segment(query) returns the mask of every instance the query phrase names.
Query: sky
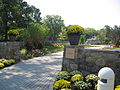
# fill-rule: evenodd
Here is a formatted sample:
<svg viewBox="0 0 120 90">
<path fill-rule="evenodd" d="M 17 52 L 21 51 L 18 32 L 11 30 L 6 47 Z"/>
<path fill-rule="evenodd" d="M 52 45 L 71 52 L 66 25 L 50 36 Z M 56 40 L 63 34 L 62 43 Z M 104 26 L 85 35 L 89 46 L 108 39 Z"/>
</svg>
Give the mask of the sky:
<svg viewBox="0 0 120 90">
<path fill-rule="evenodd" d="M 75 25 L 73 24 L 79 25 L 85 28 L 89 27 L 97 29 L 101 29 L 102 28 L 106 25 L 110 25 L 112 28 L 115 25 L 120 25 L 120 0 L 24 0 L 28 2 L 28 4 L 33 5 L 40 9 L 42 18 L 43 18 L 47 15 L 60 15 L 64 21 L 64 22 L 66 26 L 71 25 Z"/>
</svg>

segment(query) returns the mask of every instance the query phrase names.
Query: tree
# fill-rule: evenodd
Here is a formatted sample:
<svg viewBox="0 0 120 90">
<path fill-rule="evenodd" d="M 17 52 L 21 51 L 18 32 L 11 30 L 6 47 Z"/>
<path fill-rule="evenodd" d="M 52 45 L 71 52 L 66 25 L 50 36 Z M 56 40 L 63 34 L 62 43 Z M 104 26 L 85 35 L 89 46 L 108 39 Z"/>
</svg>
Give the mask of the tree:
<svg viewBox="0 0 120 90">
<path fill-rule="evenodd" d="M 4 30 L 1 32 L 5 33 L 5 39 L 7 39 L 7 31 L 10 29 L 23 28 L 27 27 L 28 23 L 33 22 L 40 22 L 41 19 L 40 16 L 41 13 L 40 13 L 39 9 L 38 9 L 33 6 L 30 6 L 27 4 L 28 3 L 22 0 L 1 0 L 0 3 L 0 14 L 1 12 L 0 17 L 0 23 L 2 24 L 1 27 L 2 29 L 0 30 Z"/>
<path fill-rule="evenodd" d="M 84 34 L 85 42 L 87 39 L 91 39 L 93 37 L 98 35 L 98 31 L 93 28 L 86 28 Z"/>
<path fill-rule="evenodd" d="M 29 24 L 26 29 L 22 30 L 21 30 L 20 34 L 20 38 L 21 36 L 23 40 L 25 44 L 25 46 L 29 49 L 39 49 L 43 48 L 44 45 L 47 39 L 47 35 L 49 30 L 44 24 L 41 24 L 33 22 Z"/>
<path fill-rule="evenodd" d="M 102 29 L 100 30 L 98 30 L 97 40 L 100 41 L 101 44 L 109 44 L 111 40 L 107 37 L 106 36 L 106 30 Z"/>
<path fill-rule="evenodd" d="M 61 30 L 61 31 L 58 36 L 58 39 L 61 41 L 63 41 L 67 39 L 67 34 L 66 27 L 62 27 Z"/>
<path fill-rule="evenodd" d="M 50 29 L 49 32 L 49 40 L 56 41 L 60 32 L 61 32 L 61 28 L 65 26 L 64 23 L 64 21 L 63 21 L 61 16 L 55 15 L 48 15 L 43 19 L 43 23 L 47 25 L 46 26 Z"/>
<path fill-rule="evenodd" d="M 106 37 L 108 37 L 116 47 L 119 47 L 120 43 L 120 26 L 115 25 L 113 28 L 107 25 L 103 28 L 106 30 Z"/>
</svg>

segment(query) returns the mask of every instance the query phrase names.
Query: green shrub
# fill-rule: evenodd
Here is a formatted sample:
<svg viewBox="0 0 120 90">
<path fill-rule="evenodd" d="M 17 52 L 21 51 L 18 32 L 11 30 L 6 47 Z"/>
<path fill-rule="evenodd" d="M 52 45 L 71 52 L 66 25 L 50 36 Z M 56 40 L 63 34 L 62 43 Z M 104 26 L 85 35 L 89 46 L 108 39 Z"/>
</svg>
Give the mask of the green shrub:
<svg viewBox="0 0 120 90">
<path fill-rule="evenodd" d="M 77 25 L 71 25 L 68 27 L 67 34 L 83 34 L 84 30 L 81 26 Z"/>
<path fill-rule="evenodd" d="M 93 74 L 89 74 L 91 75 L 87 75 L 85 78 L 85 80 L 87 83 L 91 83 L 92 84 L 92 88 L 94 88 L 97 83 L 97 82 L 99 79 L 99 77 Z"/>
<path fill-rule="evenodd" d="M 62 71 L 58 73 L 60 74 L 64 74 L 68 75 L 70 74 L 66 71 Z"/>
<path fill-rule="evenodd" d="M 83 74 L 79 71 L 76 70 L 69 73 L 71 74 L 69 75 L 74 76 L 76 74 L 81 74 L 81 75 Z"/>
<path fill-rule="evenodd" d="M 82 75 L 78 74 L 77 74 L 73 76 L 72 76 L 71 80 L 72 82 L 83 81 L 84 77 Z"/>
<path fill-rule="evenodd" d="M 98 84 L 96 84 L 94 90 L 97 90 Z"/>
<path fill-rule="evenodd" d="M 20 36 L 23 40 L 27 49 L 31 50 L 32 49 L 39 49 L 43 48 L 44 45 L 46 41 L 47 37 L 48 30 L 49 30 L 45 25 L 37 23 L 30 23 L 27 28 L 23 30 L 20 32 Z"/>
<path fill-rule="evenodd" d="M 116 90 L 120 90 L 120 85 L 117 85 L 115 89 Z"/>
<path fill-rule="evenodd" d="M 2 58 L 1 60 L 0 58 L 0 63 L 1 63 L 7 59 Z"/>
<path fill-rule="evenodd" d="M 0 63 L 0 68 L 3 68 L 5 65 L 2 63 Z"/>
<path fill-rule="evenodd" d="M 21 49 L 20 52 L 21 55 L 26 55 L 27 53 L 27 49 Z"/>
<path fill-rule="evenodd" d="M 8 30 L 7 34 L 8 33 L 10 35 L 18 35 L 19 33 L 20 32 L 16 29 L 12 29 L 14 30 Z"/>
<path fill-rule="evenodd" d="M 69 78 L 71 77 L 67 74 L 58 74 L 56 78 L 58 80 L 62 79 L 67 80 L 71 79 Z"/>
<path fill-rule="evenodd" d="M 83 81 L 77 81 L 79 82 L 75 82 L 74 86 L 75 90 L 89 90 L 88 85 L 88 84 Z"/>
<path fill-rule="evenodd" d="M 15 61 L 14 59 L 10 59 L 9 61 L 12 65 L 13 63 L 14 65 Z"/>
<path fill-rule="evenodd" d="M 73 89 L 63 88 L 65 89 L 60 89 L 63 90 L 71 90 Z"/>
<path fill-rule="evenodd" d="M 2 63 L 6 66 L 12 65 L 10 64 L 12 63 L 8 60 L 4 60 Z"/>
<path fill-rule="evenodd" d="M 69 81 L 61 79 L 61 80 L 56 81 L 53 86 L 55 89 L 61 89 L 66 88 L 70 88 L 71 86 Z"/>
</svg>

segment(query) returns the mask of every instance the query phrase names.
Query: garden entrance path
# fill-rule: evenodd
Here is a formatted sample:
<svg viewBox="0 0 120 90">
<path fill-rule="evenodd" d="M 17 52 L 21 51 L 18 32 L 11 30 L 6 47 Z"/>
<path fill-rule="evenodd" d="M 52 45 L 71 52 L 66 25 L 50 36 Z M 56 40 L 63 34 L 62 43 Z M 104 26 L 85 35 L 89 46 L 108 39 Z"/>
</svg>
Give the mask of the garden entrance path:
<svg viewBox="0 0 120 90">
<path fill-rule="evenodd" d="M 0 90 L 52 90 L 51 84 L 52 86 L 54 78 L 61 69 L 62 62 L 63 52 L 58 52 L 56 53 L 49 54 L 44 56 L 31 59 L 24 61 L 21 62 L 14 65 L 10 67 L 5 68 L 1 70 L 0 71 Z"/>
</svg>

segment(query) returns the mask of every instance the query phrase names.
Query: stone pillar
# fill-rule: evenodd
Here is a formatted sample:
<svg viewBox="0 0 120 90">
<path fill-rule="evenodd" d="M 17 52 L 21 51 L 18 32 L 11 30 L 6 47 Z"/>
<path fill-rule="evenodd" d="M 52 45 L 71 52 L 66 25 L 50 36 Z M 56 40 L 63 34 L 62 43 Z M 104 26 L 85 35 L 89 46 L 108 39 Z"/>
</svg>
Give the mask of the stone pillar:
<svg viewBox="0 0 120 90">
<path fill-rule="evenodd" d="M 63 57 L 62 70 L 70 71 L 77 70 L 78 70 L 78 65 L 77 61 L 78 57 L 78 48 L 84 48 L 84 46 L 82 45 L 65 45 L 64 48 L 64 53 Z"/>
</svg>

